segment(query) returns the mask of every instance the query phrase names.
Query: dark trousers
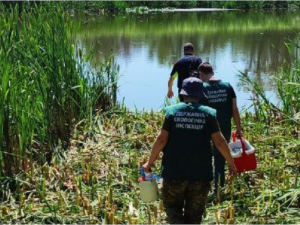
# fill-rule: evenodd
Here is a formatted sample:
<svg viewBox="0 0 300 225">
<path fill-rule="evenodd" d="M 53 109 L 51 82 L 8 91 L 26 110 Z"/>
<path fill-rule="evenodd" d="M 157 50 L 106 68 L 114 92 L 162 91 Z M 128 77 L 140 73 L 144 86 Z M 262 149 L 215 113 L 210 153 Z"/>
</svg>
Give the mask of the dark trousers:
<svg viewBox="0 0 300 225">
<path fill-rule="evenodd" d="M 221 153 L 218 150 L 214 145 L 214 170 L 215 168 L 214 175 L 214 192 L 216 195 L 219 187 L 224 187 L 225 181 L 225 160 Z"/>
<path fill-rule="evenodd" d="M 213 146 L 214 156 L 214 193 L 217 194 L 219 186 L 220 187 L 224 187 L 225 183 L 225 159 L 220 152 L 215 146 Z M 228 144 L 230 139 L 230 138 L 227 139 Z"/>
<path fill-rule="evenodd" d="M 179 88 L 178 91 L 178 95 L 180 102 L 184 102 L 184 99 L 182 95 L 180 95 L 181 88 Z"/>
<path fill-rule="evenodd" d="M 165 209 L 167 216 L 168 223 L 173 224 L 197 224 L 201 223 L 203 214 L 205 210 L 206 202 L 209 190 L 211 189 L 211 182 L 197 182 L 179 181 L 169 180 L 163 179 L 163 186 L 162 191 L 163 201 Z"/>
</svg>

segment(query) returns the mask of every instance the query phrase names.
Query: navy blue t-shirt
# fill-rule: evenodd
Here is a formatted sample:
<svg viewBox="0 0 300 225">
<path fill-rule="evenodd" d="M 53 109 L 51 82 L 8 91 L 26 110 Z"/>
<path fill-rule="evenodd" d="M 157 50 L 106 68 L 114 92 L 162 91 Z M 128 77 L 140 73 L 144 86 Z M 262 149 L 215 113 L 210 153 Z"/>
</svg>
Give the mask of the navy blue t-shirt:
<svg viewBox="0 0 300 225">
<path fill-rule="evenodd" d="M 178 75 L 177 87 L 181 90 L 183 80 L 191 76 L 191 73 L 196 72 L 198 68 L 198 67 L 202 62 L 201 58 L 198 57 L 193 55 L 185 55 L 185 56 L 178 60 L 174 65 L 170 75 L 172 77 L 177 77 Z"/>
</svg>

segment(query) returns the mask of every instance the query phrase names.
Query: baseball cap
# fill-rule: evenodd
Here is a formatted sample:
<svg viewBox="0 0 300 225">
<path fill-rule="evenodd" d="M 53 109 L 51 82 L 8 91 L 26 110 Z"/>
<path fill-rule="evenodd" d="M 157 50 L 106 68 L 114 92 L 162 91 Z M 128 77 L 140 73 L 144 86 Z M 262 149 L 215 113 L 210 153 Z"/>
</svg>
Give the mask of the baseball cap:
<svg viewBox="0 0 300 225">
<path fill-rule="evenodd" d="M 205 98 L 206 99 L 207 97 L 203 91 L 203 82 L 198 78 L 194 77 L 191 77 L 184 79 L 182 85 L 182 90 L 181 88 L 180 95 L 182 95 L 189 96 L 201 99 Z"/>
</svg>

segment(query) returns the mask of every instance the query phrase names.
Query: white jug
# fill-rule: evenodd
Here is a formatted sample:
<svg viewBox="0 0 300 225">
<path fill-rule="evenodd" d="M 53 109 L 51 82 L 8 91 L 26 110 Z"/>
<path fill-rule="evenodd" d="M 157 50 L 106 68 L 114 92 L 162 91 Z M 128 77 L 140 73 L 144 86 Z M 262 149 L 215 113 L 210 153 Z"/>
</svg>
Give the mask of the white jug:
<svg viewBox="0 0 300 225">
<path fill-rule="evenodd" d="M 147 181 L 142 181 L 139 183 L 140 189 L 141 200 L 144 202 L 150 202 L 158 200 L 158 187 L 157 183 L 155 179 Z"/>
</svg>

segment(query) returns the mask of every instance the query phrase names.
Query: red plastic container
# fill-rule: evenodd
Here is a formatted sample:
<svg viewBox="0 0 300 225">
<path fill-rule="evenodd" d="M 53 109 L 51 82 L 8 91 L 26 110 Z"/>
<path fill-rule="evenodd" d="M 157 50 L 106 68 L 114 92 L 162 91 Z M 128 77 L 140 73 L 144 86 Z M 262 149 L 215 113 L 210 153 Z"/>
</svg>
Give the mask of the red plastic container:
<svg viewBox="0 0 300 225">
<path fill-rule="evenodd" d="M 234 160 L 235 165 L 237 169 L 237 172 L 240 173 L 248 171 L 254 170 L 257 168 L 257 164 L 255 152 L 251 153 L 252 154 L 247 154 L 246 151 L 247 150 L 244 142 L 243 138 L 240 138 L 243 152 L 241 156 L 237 158 L 233 158 Z M 233 141 L 235 141 L 235 134 L 233 134 Z"/>
</svg>

